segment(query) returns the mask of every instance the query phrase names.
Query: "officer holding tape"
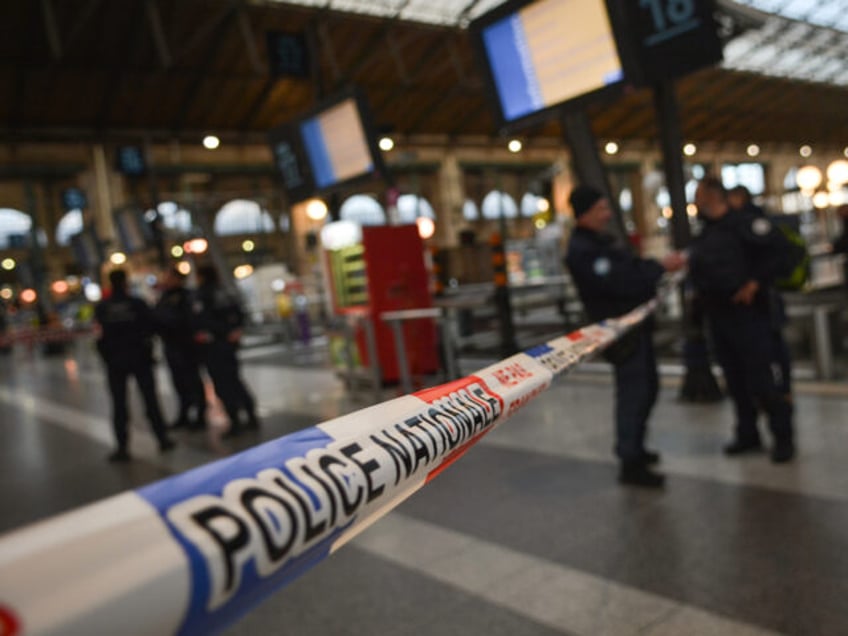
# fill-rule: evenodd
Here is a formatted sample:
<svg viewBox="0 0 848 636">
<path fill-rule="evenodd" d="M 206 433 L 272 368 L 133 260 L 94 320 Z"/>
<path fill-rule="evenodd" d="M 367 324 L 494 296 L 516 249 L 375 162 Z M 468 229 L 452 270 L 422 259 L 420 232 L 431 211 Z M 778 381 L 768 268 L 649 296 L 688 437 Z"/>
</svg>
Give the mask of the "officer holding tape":
<svg viewBox="0 0 848 636">
<path fill-rule="evenodd" d="M 589 317 L 593 322 L 621 315 L 655 297 L 657 285 L 665 271 L 677 271 L 685 266 L 685 258 L 678 253 L 669 254 L 662 262 L 638 257 L 616 245 L 614 237 L 605 232 L 613 214 L 609 203 L 600 190 L 584 185 L 574 188 L 569 199 L 576 221 L 576 227 L 570 239 L 565 261 Z M 619 481 L 625 484 L 657 488 L 664 484 L 664 476 L 653 471 L 649 466 L 659 461 L 659 455 L 644 448 L 648 418 L 658 395 L 659 383 L 652 338 L 653 324 L 649 319 L 630 331 L 605 351 L 604 357 L 614 365 L 616 392 L 615 419 L 615 452 L 620 461 Z"/>
<path fill-rule="evenodd" d="M 779 357 L 772 334 L 781 318 L 772 301 L 773 283 L 782 268 L 782 249 L 785 243 L 779 230 L 765 217 L 730 209 L 726 191 L 719 179 L 708 177 L 699 182 L 695 199 L 699 214 L 705 219 L 704 229 L 693 244 L 690 261 L 691 277 L 707 315 L 716 356 L 722 368 L 726 385 L 735 407 L 736 422 L 734 439 L 723 449 L 727 455 L 734 456 L 763 451 L 756 420 L 760 409 L 766 412 L 774 443 L 770 455 L 775 464 L 793 460 L 794 450 L 791 395 L 787 395 L 781 375 Z"/>
</svg>

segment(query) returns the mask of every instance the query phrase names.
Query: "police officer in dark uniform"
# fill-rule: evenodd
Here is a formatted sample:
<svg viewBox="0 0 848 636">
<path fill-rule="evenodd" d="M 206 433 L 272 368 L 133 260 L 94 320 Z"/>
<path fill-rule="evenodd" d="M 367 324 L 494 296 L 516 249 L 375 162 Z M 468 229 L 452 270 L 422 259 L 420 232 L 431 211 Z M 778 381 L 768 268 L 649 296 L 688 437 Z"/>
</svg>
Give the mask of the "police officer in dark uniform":
<svg viewBox="0 0 848 636">
<path fill-rule="evenodd" d="M 107 458 L 111 461 L 128 461 L 130 457 L 128 450 L 128 434 L 127 381 L 131 375 L 135 378 L 145 404 L 146 414 L 162 452 L 168 451 L 174 447 L 174 443 L 167 435 L 165 425 L 158 402 L 153 371 L 152 343 L 155 327 L 150 308 L 143 300 L 129 295 L 127 291 L 127 276 L 125 271 L 118 269 L 110 272 L 111 295 L 95 306 L 95 318 L 101 329 L 101 335 L 97 343 L 97 348 L 106 365 L 108 381 L 113 410 L 113 425 L 117 446 L 116 450 Z"/>
<path fill-rule="evenodd" d="M 198 286 L 192 306 L 193 317 L 194 339 L 198 343 L 202 361 L 212 379 L 216 393 L 221 400 L 230 420 L 231 426 L 226 436 L 234 436 L 244 428 L 240 416 L 243 411 L 246 415 L 248 428 L 258 428 L 259 424 L 253 397 L 240 377 L 239 362 L 236 354 L 241 336 L 244 316 L 237 299 L 233 298 L 219 283 L 217 272 L 213 265 L 202 265 L 197 270 Z"/>
<path fill-rule="evenodd" d="M 777 316 L 770 298 L 773 282 L 781 266 L 782 234 L 767 218 L 744 211 L 733 211 L 729 206 L 726 192 L 720 180 L 708 176 L 698 184 L 696 198 L 699 214 L 705 219 L 704 228 L 693 244 L 690 257 L 691 278 L 707 315 L 717 359 L 723 370 L 726 386 L 734 402 L 736 419 L 734 439 L 724 447 L 725 453 L 732 456 L 761 451 L 763 447 L 756 422 L 759 408 L 766 412 L 774 444 L 770 455 L 775 464 L 790 461 L 795 455 L 791 401 L 784 392 L 773 335 Z"/>
<path fill-rule="evenodd" d="M 200 360 L 192 329 L 192 304 L 191 293 L 184 285 L 185 276 L 175 268 L 171 268 L 166 273 L 163 280 L 163 292 L 154 309 L 158 331 L 163 343 L 165 356 L 170 370 L 173 384 L 178 396 L 179 404 L 178 416 L 172 427 L 177 428 L 184 427 L 194 430 L 206 428 L 206 402 L 203 383 L 200 373 Z"/>
<path fill-rule="evenodd" d="M 792 366 L 790 350 L 783 333 L 784 329 L 788 323 L 788 317 L 784 300 L 779 290 L 773 285 L 768 288 L 769 301 L 772 307 L 772 334 L 775 359 L 778 366 L 775 368 L 781 392 L 787 400 L 792 401 Z M 727 195 L 728 204 L 733 212 L 739 212 L 745 215 L 751 215 L 765 218 L 774 224 L 774 220 L 767 214 L 764 208 L 755 204 L 748 188 L 742 185 L 738 185 L 728 190 Z"/>
<path fill-rule="evenodd" d="M 664 273 L 682 268 L 686 260 L 679 253 L 671 254 L 662 262 L 640 258 L 616 245 L 614 237 L 605 232 L 612 217 L 612 211 L 607 200 L 600 191 L 589 186 L 578 186 L 572 192 L 569 199 L 576 219 L 576 227 L 569 241 L 565 261 L 589 317 L 593 322 L 622 315 L 655 296 L 657 285 Z M 605 352 L 606 359 L 614 365 L 616 389 L 615 423 L 615 452 L 620 461 L 619 482 L 626 484 L 660 488 L 664 482 L 663 476 L 650 469 L 659 459 L 659 455 L 644 448 L 648 418 L 658 395 L 659 383 L 652 338 L 653 325 L 650 319 L 631 330 Z"/>
</svg>

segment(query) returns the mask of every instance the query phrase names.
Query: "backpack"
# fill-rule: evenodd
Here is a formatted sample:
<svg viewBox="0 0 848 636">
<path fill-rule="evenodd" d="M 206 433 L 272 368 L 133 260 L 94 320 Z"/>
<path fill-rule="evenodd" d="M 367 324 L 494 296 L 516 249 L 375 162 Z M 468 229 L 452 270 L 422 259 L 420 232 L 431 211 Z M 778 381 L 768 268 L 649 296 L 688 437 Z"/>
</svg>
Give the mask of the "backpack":
<svg viewBox="0 0 848 636">
<path fill-rule="evenodd" d="M 777 223 L 777 227 L 785 240 L 782 248 L 782 252 L 780 272 L 776 282 L 778 289 L 786 291 L 796 291 L 802 289 L 809 279 L 810 259 L 805 240 L 799 232 L 787 224 L 783 223 Z"/>
</svg>

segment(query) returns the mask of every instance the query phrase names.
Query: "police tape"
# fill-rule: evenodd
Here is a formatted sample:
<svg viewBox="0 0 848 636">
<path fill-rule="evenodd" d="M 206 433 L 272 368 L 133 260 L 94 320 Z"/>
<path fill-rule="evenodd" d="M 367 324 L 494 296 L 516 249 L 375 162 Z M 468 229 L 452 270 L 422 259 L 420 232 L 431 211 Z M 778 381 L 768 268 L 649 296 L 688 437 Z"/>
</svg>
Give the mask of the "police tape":
<svg viewBox="0 0 848 636">
<path fill-rule="evenodd" d="M 218 631 L 319 562 L 438 475 L 480 439 L 546 389 L 555 378 L 614 342 L 620 335 L 649 316 L 658 304 L 656 298 L 619 318 L 596 323 L 512 356 L 461 379 L 378 404 L 259 445 L 244 452 L 0 536 L 0 634 L 205 634 Z"/>
</svg>

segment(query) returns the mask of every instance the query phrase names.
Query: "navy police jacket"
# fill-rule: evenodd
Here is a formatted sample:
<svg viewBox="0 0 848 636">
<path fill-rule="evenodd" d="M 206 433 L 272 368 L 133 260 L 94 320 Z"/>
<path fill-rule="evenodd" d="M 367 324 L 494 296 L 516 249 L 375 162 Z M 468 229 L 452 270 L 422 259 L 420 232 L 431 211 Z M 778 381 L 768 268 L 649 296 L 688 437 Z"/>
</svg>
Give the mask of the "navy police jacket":
<svg viewBox="0 0 848 636">
<path fill-rule="evenodd" d="M 779 229 L 765 217 L 753 214 L 748 211 L 730 211 L 718 220 L 706 220 L 702 231 L 694 241 L 690 251 L 689 264 L 690 275 L 699 297 L 706 308 L 714 310 L 731 309 L 735 307 L 731 297 L 749 280 L 755 280 L 761 285 L 753 302 L 754 307 L 768 308 L 770 300 L 769 292 L 782 266 L 781 258 L 785 240 Z"/>
<path fill-rule="evenodd" d="M 101 327 L 101 336 L 97 343 L 98 351 L 107 363 L 128 365 L 152 363 L 152 339 L 154 332 L 154 322 L 150 308 L 142 299 L 131 296 L 122 291 L 114 291 L 110 297 L 98 303 L 95 309 L 95 318 Z"/>
<path fill-rule="evenodd" d="M 205 285 L 198 288 L 192 303 L 192 324 L 195 332 L 207 332 L 212 338 L 212 342 L 226 343 L 230 333 L 241 328 L 244 323 L 244 316 L 238 301 L 224 289 L 215 285 Z"/>
<path fill-rule="evenodd" d="M 613 237 L 578 226 L 571 235 L 565 261 L 589 317 L 593 321 L 621 315 L 654 297 L 657 284 L 665 271 L 662 265 L 654 260 L 640 258 L 615 245 Z"/>
</svg>

